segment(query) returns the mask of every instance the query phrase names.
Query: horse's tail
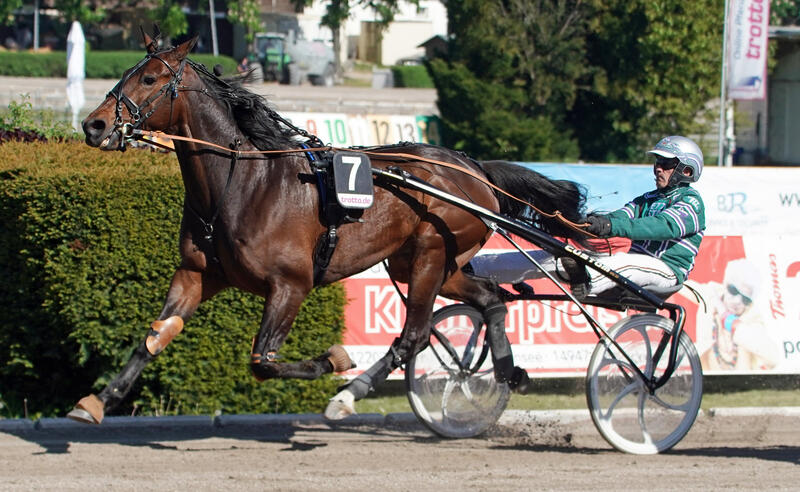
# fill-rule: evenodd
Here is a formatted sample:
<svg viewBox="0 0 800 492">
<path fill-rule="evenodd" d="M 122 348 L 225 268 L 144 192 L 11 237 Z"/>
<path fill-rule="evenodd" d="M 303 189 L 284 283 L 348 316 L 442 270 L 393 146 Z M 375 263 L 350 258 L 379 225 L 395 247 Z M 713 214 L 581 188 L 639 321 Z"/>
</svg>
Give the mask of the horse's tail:
<svg viewBox="0 0 800 492">
<path fill-rule="evenodd" d="M 577 239 L 586 239 L 584 235 L 559 219 L 542 214 L 552 214 L 557 211 L 565 219 L 574 223 L 582 223 L 584 219 L 586 196 L 586 189 L 579 184 L 568 180 L 553 180 L 537 172 L 506 161 L 484 161 L 480 163 L 491 183 L 517 198 L 533 205 L 538 211 L 521 202 L 495 190 L 500 206 L 500 212 L 514 218 L 521 219 L 554 236 Z"/>
</svg>

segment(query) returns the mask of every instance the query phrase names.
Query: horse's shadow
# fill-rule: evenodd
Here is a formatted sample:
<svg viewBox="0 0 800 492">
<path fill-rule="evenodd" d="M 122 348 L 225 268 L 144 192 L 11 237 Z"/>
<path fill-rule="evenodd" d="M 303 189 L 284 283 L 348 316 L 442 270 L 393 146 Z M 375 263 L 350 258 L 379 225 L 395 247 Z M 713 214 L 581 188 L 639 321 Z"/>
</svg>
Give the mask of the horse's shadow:
<svg viewBox="0 0 800 492">
<path fill-rule="evenodd" d="M 37 422 L 33 422 L 29 425 L 7 426 L 0 426 L 0 433 L 4 433 L 37 445 L 43 449 L 32 454 L 58 454 L 69 453 L 70 446 L 75 443 L 98 444 L 112 443 L 135 447 L 145 446 L 157 450 L 181 449 L 185 451 L 192 451 L 192 447 L 179 446 L 179 443 L 187 443 L 212 438 L 224 438 L 242 442 L 235 444 L 226 444 L 227 447 L 247 447 L 249 442 L 264 442 L 287 443 L 287 450 L 304 450 L 303 446 L 294 446 L 291 439 L 299 428 L 291 425 L 265 425 L 261 426 L 249 425 L 222 426 L 216 425 L 209 418 L 209 425 L 174 425 L 169 422 L 160 423 L 156 422 L 139 425 L 107 424 L 95 425 L 61 422 L 57 425 L 37 426 Z M 66 419 L 49 419 L 54 421 Z"/>
<path fill-rule="evenodd" d="M 293 421 L 291 417 L 270 419 L 275 416 L 231 416 L 223 419 L 198 417 L 136 417 L 109 417 L 100 425 L 82 424 L 61 418 L 56 419 L 0 421 L 0 434 L 6 434 L 37 445 L 43 450 L 32 453 L 36 455 L 69 453 L 73 443 L 98 444 L 111 443 L 135 447 L 145 446 L 157 450 L 208 451 L 208 446 L 194 447 L 186 443 L 212 438 L 221 438 L 238 442 L 220 444 L 226 448 L 247 448 L 249 443 L 283 443 L 287 445 L 278 450 L 284 452 L 301 452 L 327 446 L 321 434 L 340 430 L 361 434 L 367 439 L 379 436 L 383 439 L 408 441 L 419 437 L 419 432 L 406 435 L 405 430 L 418 431 L 423 427 L 419 424 L 399 424 L 385 423 L 383 417 L 376 416 L 335 422 L 324 421 L 320 418 L 303 418 Z M 318 433 L 320 437 L 307 438 Z M 296 439 L 298 433 L 304 434 Z"/>
<path fill-rule="evenodd" d="M 327 434 L 339 431 L 359 436 L 366 441 L 380 440 L 391 447 L 401 442 L 436 445 L 454 441 L 431 434 L 419 422 L 391 422 L 380 418 L 333 422 L 324 421 L 320 418 L 303 421 L 279 420 L 271 423 L 256 419 L 220 422 L 215 419 L 201 419 L 191 422 L 192 417 L 168 418 L 121 418 L 117 423 L 113 417 L 99 426 L 80 424 L 64 419 L 45 419 L 46 423 L 26 421 L 0 421 L 0 434 L 7 434 L 37 445 L 42 449 L 31 454 L 69 454 L 72 443 L 105 444 L 111 443 L 134 447 L 148 447 L 154 450 L 180 450 L 184 452 L 205 452 L 222 449 L 246 449 L 259 443 L 271 443 L 286 444 L 278 452 L 304 452 L 327 446 Z M 800 446 L 779 445 L 760 447 L 734 447 L 730 446 L 679 448 L 668 451 L 665 455 L 734 458 L 754 458 L 759 460 L 800 464 Z M 552 437 L 542 437 L 545 442 L 538 442 L 536 436 L 527 436 L 523 441 L 500 443 L 489 444 L 489 449 L 593 455 L 614 454 L 620 453 L 611 448 L 577 445 L 566 440 L 554 442 Z M 222 442 L 216 448 L 205 445 L 194 446 L 190 443 L 210 438 L 221 438 L 234 442 Z M 465 441 L 485 440 L 488 436 L 479 436 Z"/>
</svg>

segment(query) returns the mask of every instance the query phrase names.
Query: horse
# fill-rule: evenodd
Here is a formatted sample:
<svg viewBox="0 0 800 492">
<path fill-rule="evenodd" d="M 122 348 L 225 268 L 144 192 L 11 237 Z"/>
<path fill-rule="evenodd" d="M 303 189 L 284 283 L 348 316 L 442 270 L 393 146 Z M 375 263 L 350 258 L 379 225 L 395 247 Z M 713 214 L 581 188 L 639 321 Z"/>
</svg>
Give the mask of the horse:
<svg viewBox="0 0 800 492">
<path fill-rule="evenodd" d="M 180 262 L 172 277 L 162 309 L 123 368 L 101 392 L 82 397 L 67 416 L 81 422 L 97 424 L 124 399 L 143 369 L 176 337 L 200 304 L 225 288 L 234 287 L 264 297 L 263 315 L 252 345 L 250 371 L 260 381 L 276 378 L 316 378 L 353 367 L 342 346 L 335 346 L 312 360 L 282 363 L 278 354 L 301 304 L 312 288 L 341 280 L 385 260 L 390 278 L 407 286 L 405 324 L 384 357 L 338 391 L 325 413 L 328 418 L 342 418 L 354 412 L 352 404 L 428 344 L 432 311 L 437 294 L 475 306 L 486 315 L 496 379 L 518 385 L 525 372 L 515 367 L 504 329 L 505 314 L 504 291 L 487 280 L 474 277 L 461 269 L 493 234 L 485 222 L 466 209 L 373 175 L 374 200 L 371 206 L 351 213 L 328 214 L 310 157 L 317 140 L 280 117 L 266 99 L 247 90 L 237 77 L 224 79 L 188 58 L 197 38 L 160 50 L 157 40 L 142 31 L 147 55 L 126 72 L 100 105 L 82 121 L 86 144 L 107 151 L 124 151 L 129 138 L 138 131 L 162 131 L 172 136 L 186 194 L 179 234 Z M 585 195 L 574 182 L 554 180 L 506 161 L 478 163 L 462 153 L 437 146 L 413 143 L 366 148 L 373 169 L 400 169 L 422 179 L 448 193 L 494 211 L 530 221 L 542 229 L 568 236 L 575 234 L 547 213 L 557 210 L 569 220 L 582 220 Z M 326 247 L 333 226 L 338 240 L 333 251 Z"/>
</svg>

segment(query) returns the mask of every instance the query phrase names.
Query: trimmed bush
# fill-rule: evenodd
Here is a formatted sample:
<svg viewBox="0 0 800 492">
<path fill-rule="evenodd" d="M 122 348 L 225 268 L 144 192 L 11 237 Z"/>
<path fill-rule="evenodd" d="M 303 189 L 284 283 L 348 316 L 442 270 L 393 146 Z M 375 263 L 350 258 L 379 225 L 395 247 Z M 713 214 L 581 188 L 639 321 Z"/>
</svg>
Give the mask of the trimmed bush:
<svg viewBox="0 0 800 492">
<path fill-rule="evenodd" d="M 401 65 L 391 67 L 393 74 L 394 83 L 395 87 L 420 88 L 434 88 L 434 83 L 424 65 Z"/>
<path fill-rule="evenodd" d="M 102 389 L 125 363 L 159 313 L 174 269 L 178 265 L 177 238 L 184 193 L 175 155 L 140 150 L 102 152 L 79 143 L 32 143 L 8 142 L 0 146 L 0 272 L 4 281 L 0 285 L 0 400 L 6 405 L 0 412 L 3 417 L 21 417 L 25 400 L 30 416 L 62 416 L 82 395 Z M 131 395 L 116 412 L 122 414 L 188 414 L 321 411 L 340 381 L 330 376 L 316 381 L 255 381 L 249 370 L 250 345 L 259 325 L 264 300 L 231 288 L 201 305 L 182 333 L 145 369 Z M 281 354 L 287 361 L 305 359 L 322 354 L 331 344 L 340 342 L 343 325 L 344 292 L 340 284 L 314 290 L 302 309 Z"/>
<path fill-rule="evenodd" d="M 0 52 L 0 76 L 51 77 L 66 77 L 66 52 L 58 51 L 46 53 L 18 52 Z M 144 51 L 89 51 L 86 53 L 85 70 L 86 78 L 111 79 L 120 79 L 124 71 L 132 67 L 144 57 Z M 237 74 L 237 63 L 233 58 L 226 56 L 215 56 L 206 54 L 194 54 L 189 56 L 194 61 L 205 64 L 210 70 L 216 64 L 222 64 L 225 76 L 231 76 Z"/>
</svg>

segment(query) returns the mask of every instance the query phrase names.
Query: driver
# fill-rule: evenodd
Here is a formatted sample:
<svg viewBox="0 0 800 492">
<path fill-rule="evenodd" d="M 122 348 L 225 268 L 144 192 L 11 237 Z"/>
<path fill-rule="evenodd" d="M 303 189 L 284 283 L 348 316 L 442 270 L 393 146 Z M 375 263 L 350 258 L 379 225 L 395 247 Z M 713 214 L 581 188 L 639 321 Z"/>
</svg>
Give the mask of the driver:
<svg viewBox="0 0 800 492">
<path fill-rule="evenodd" d="M 637 284 L 656 293 L 675 291 L 686 279 L 694 264 L 705 228 L 704 205 L 699 193 L 689 185 L 699 180 L 703 167 L 703 153 L 695 142 L 685 136 L 669 136 L 660 140 L 648 153 L 655 155 L 654 172 L 656 189 L 635 198 L 620 209 L 608 214 L 589 214 L 587 231 L 601 238 L 622 237 L 632 240 L 630 250 L 599 258 L 602 263 Z M 527 252 L 541 264 L 546 271 L 570 282 L 573 294 L 577 297 L 601 293 L 615 286 L 614 281 L 593 269 L 587 269 L 570 257 L 556 258 L 541 249 Z M 517 284 L 527 279 L 544 277 L 543 273 L 519 252 L 475 256 L 470 263 L 474 275 L 489 278 L 498 283 Z"/>
</svg>

